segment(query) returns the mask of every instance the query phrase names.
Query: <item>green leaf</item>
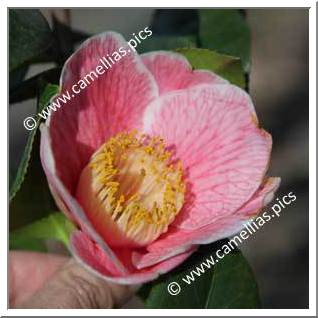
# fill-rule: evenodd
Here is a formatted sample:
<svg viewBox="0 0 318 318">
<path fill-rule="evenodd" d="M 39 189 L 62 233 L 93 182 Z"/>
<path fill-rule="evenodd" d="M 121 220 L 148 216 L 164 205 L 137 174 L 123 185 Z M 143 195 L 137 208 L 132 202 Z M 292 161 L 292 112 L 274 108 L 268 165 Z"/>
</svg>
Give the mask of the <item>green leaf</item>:
<svg viewBox="0 0 318 318">
<path fill-rule="evenodd" d="M 199 37 L 202 47 L 211 49 L 221 53 L 239 57 L 242 59 L 244 70 L 248 73 L 250 66 L 250 33 L 249 28 L 242 14 L 237 9 L 201 9 L 199 12 Z"/>
<path fill-rule="evenodd" d="M 20 188 L 23 181 L 25 177 L 28 167 L 31 156 L 31 153 L 33 145 L 34 140 L 38 126 L 38 123 L 35 129 L 30 132 L 27 141 L 18 169 L 13 182 L 10 185 L 10 189 L 9 198 L 10 202 L 14 197 Z"/>
<path fill-rule="evenodd" d="M 49 103 L 52 97 L 53 97 L 58 94 L 59 90 L 59 86 L 54 84 L 50 84 L 50 83 L 46 85 L 41 95 L 40 96 L 38 103 L 38 112 L 41 112 Z"/>
<path fill-rule="evenodd" d="M 10 186 L 10 192 L 9 197 L 10 201 L 13 199 L 17 192 L 19 190 L 27 172 L 28 167 L 31 156 L 32 149 L 36 133 L 37 133 L 38 127 L 40 123 L 40 119 L 37 119 L 37 123 L 36 126 L 29 134 L 25 148 L 13 183 Z M 48 104 L 50 100 L 58 92 L 59 86 L 55 85 L 48 84 L 45 89 L 39 100 L 38 112 L 40 111 Z"/>
<path fill-rule="evenodd" d="M 241 62 L 239 58 L 234 57 L 217 53 L 217 52 L 206 49 L 191 48 L 189 49 L 177 49 L 176 51 L 184 55 L 188 60 L 194 69 L 204 69 L 212 71 L 224 78 L 228 80 L 233 84 L 245 88 L 245 77 Z"/>
<path fill-rule="evenodd" d="M 19 188 L 12 200 L 10 202 L 9 212 L 10 226 L 10 230 L 14 230 L 42 218 L 47 216 L 49 212 L 57 209 L 49 189 L 46 176 L 43 170 L 40 159 L 40 134 L 38 130 L 35 136 L 32 149 L 31 158 L 28 163 L 27 171 Z"/>
<path fill-rule="evenodd" d="M 153 36 L 149 38 L 148 38 L 140 44 L 137 48 L 138 52 L 141 53 L 158 50 L 171 50 L 182 47 L 187 48 L 196 47 L 196 38 L 193 36 Z"/>
<path fill-rule="evenodd" d="M 46 240 L 55 240 L 63 243 L 67 247 L 69 243 L 70 234 L 74 231 L 75 227 L 62 213 L 58 212 L 51 214 L 47 217 L 25 226 L 21 228 L 10 233 L 9 238 L 9 243 L 10 249 L 19 249 L 28 250 L 45 251 L 45 246 L 44 244 Z"/>
<path fill-rule="evenodd" d="M 9 12 L 9 67 L 10 71 L 25 63 L 43 52 L 52 44 L 53 38 L 52 33 L 47 22 L 39 10 L 31 9 L 10 9 Z"/>
<path fill-rule="evenodd" d="M 214 266 L 210 262 L 210 266 L 202 265 L 203 263 L 208 264 L 207 259 L 211 261 L 211 254 L 214 261 L 218 259 L 215 254 L 216 249 L 227 242 L 223 241 L 218 243 L 200 247 L 199 251 L 195 253 L 177 269 L 164 275 L 155 281 L 143 286 L 139 292 L 139 294 L 144 301 L 147 308 L 172 308 L 176 309 L 181 308 L 207 308 L 220 309 L 229 308 L 233 309 L 246 308 L 260 308 L 260 302 L 257 284 L 251 269 L 241 252 L 237 249 L 233 250 L 227 255 L 223 259 L 219 259 Z M 167 289 L 169 284 L 174 282 L 178 283 L 181 289 L 180 293 L 176 295 L 169 294 Z M 193 271 L 199 273 L 198 268 L 201 272 L 200 276 L 196 276 Z"/>
<path fill-rule="evenodd" d="M 10 183 L 10 230 L 16 229 L 41 218 L 47 216 L 48 212 L 57 209 L 48 187 L 47 180 L 42 167 L 40 159 L 40 135 L 38 129 L 39 122 L 37 122 L 37 127 L 29 133 L 29 138 L 18 169 L 18 173 L 13 173 L 11 165 L 9 168 L 15 177 L 12 186 Z M 38 101 L 38 112 L 47 104 L 48 104 L 52 96 L 56 94 L 58 90 L 58 86 L 49 84 L 45 88 L 41 96 Z"/>
</svg>

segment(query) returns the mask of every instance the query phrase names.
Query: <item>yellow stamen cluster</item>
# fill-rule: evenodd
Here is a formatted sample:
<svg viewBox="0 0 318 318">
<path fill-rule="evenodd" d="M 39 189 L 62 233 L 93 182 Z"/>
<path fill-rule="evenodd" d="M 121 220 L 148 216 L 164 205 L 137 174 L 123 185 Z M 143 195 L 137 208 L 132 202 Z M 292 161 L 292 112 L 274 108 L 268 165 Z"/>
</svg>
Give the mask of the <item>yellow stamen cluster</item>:
<svg viewBox="0 0 318 318">
<path fill-rule="evenodd" d="M 134 131 L 129 133 L 120 133 L 106 142 L 93 156 L 87 169 L 90 169 L 92 185 L 99 205 L 103 206 L 104 216 L 111 219 L 125 236 L 140 246 L 148 244 L 160 235 L 165 232 L 180 210 L 184 201 L 185 185 L 183 180 L 181 163 L 171 164 L 171 154 L 167 151 L 163 140 L 158 137 L 149 137 Z M 105 223 L 109 224 L 109 220 Z"/>
</svg>

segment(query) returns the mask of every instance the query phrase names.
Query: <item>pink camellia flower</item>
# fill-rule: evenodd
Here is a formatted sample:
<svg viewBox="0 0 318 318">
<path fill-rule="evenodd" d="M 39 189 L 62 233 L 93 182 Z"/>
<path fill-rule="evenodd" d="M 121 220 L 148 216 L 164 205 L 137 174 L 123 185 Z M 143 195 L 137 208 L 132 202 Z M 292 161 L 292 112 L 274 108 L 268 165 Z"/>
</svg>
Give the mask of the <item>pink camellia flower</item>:
<svg viewBox="0 0 318 318">
<path fill-rule="evenodd" d="M 54 113 L 41 127 L 41 160 L 53 195 L 59 207 L 78 227 L 69 240 L 72 254 L 86 266 L 107 280 L 124 284 L 142 283 L 155 279 L 160 274 L 168 272 L 182 262 L 202 244 L 209 243 L 232 235 L 240 231 L 246 222 L 256 216 L 260 209 L 272 199 L 281 179 L 265 177 L 269 161 L 272 143 L 271 136 L 259 127 L 257 117 L 250 97 L 242 90 L 211 72 L 203 70 L 193 70 L 185 58 L 179 54 L 160 51 L 140 55 L 131 51 L 120 58 L 102 75 Z M 67 61 L 61 74 L 61 92 L 71 91 L 73 85 L 95 69 L 101 58 L 128 47 L 124 39 L 117 33 L 107 32 L 87 40 Z"/>
</svg>

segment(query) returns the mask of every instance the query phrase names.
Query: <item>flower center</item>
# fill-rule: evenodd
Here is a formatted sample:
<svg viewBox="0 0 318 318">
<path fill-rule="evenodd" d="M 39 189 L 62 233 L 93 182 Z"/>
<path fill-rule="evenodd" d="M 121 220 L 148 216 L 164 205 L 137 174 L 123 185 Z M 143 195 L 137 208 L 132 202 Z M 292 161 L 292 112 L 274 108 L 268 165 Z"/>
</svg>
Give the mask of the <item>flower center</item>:
<svg viewBox="0 0 318 318">
<path fill-rule="evenodd" d="M 92 157 L 89 164 L 84 168 L 79 181 L 77 192 L 77 196 L 94 225 L 109 243 L 119 246 L 144 246 L 153 241 L 166 231 L 182 207 L 184 201 L 185 187 L 182 177 L 181 163 L 172 164 L 171 155 L 165 148 L 163 140 L 158 137 L 151 138 L 146 135 L 137 135 L 136 131 L 129 133 L 120 133 L 102 145 Z"/>
</svg>

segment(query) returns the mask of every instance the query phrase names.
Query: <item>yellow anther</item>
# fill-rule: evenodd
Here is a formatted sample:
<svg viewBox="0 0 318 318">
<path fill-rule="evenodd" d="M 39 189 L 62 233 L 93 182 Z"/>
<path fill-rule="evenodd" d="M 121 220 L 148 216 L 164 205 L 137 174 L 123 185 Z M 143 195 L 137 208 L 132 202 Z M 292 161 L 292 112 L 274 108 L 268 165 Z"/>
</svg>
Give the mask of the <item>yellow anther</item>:
<svg viewBox="0 0 318 318">
<path fill-rule="evenodd" d="M 94 180 L 91 184 L 95 187 L 95 195 L 91 200 L 97 200 L 104 210 L 106 220 L 108 216 L 127 237 L 142 246 L 152 241 L 164 232 L 173 221 L 184 203 L 185 186 L 182 175 L 182 166 L 179 161 L 176 166 L 170 162 L 171 153 L 165 150 L 165 145 L 163 139 L 157 136 L 150 138 L 144 134 L 138 134 L 137 129 L 130 132 L 122 132 L 111 138 L 93 156 L 85 171 L 92 171 L 89 175 Z M 82 175 L 79 183 L 82 188 L 81 179 L 86 180 Z"/>
</svg>

